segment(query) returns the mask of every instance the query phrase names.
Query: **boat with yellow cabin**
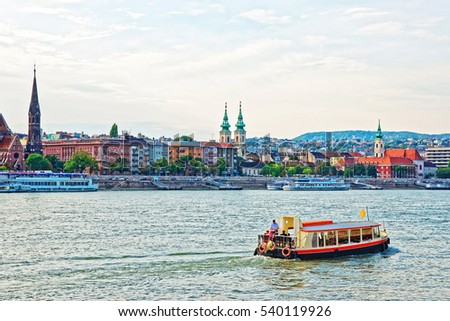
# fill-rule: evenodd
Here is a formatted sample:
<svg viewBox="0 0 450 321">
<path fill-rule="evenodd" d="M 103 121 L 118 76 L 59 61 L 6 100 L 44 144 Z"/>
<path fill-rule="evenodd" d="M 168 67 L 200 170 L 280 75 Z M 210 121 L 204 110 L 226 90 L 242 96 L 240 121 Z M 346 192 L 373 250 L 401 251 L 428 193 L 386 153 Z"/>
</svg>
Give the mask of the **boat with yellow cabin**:
<svg viewBox="0 0 450 321">
<path fill-rule="evenodd" d="M 278 217 L 279 227 L 278 231 L 282 234 L 266 234 L 258 236 L 258 245 L 253 255 L 259 255 L 285 259 L 297 259 L 302 260 L 332 258 L 350 255 L 355 255 L 382 252 L 389 248 L 390 240 L 387 231 L 381 228 L 381 224 L 373 221 L 356 221 L 335 223 L 331 220 L 307 221 L 303 222 L 297 216 L 283 216 Z"/>
</svg>

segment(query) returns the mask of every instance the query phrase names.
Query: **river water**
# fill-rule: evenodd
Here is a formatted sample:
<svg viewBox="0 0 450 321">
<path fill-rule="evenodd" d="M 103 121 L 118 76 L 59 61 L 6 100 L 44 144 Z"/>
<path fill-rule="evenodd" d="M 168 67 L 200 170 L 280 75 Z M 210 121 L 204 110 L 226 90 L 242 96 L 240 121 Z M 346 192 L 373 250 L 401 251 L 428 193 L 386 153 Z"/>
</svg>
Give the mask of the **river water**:
<svg viewBox="0 0 450 321">
<path fill-rule="evenodd" d="M 130 191 L 83 193 L 0 194 L 0 300 L 450 300 L 450 191 L 398 190 L 323 192 L 295 192 L 254 190 L 238 191 Z M 258 234 L 268 228 L 272 219 L 282 214 L 299 215 L 303 220 L 330 219 L 344 221 L 359 219 L 358 212 L 368 205 L 370 219 L 384 223 L 391 237 L 391 247 L 384 253 L 327 260 L 305 261 L 292 261 L 253 256 Z"/>
</svg>

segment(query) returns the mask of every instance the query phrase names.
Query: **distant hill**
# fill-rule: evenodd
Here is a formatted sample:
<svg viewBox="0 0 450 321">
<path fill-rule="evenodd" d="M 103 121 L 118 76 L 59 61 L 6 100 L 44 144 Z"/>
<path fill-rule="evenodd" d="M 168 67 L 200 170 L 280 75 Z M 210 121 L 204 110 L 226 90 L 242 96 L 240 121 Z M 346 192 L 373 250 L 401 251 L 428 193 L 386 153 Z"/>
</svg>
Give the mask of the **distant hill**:
<svg viewBox="0 0 450 321">
<path fill-rule="evenodd" d="M 414 140 L 429 139 L 450 139 L 450 133 L 438 134 L 425 134 L 413 132 L 403 131 L 395 132 L 383 131 L 383 138 L 385 141 L 394 140 L 406 140 L 410 138 Z M 375 139 L 376 131 L 350 130 L 345 131 L 340 131 L 332 132 L 333 136 L 333 140 L 344 140 L 359 139 L 363 140 L 370 141 Z M 312 132 L 304 134 L 294 138 L 295 141 L 324 141 L 326 133 L 324 130 L 320 132 Z"/>
</svg>

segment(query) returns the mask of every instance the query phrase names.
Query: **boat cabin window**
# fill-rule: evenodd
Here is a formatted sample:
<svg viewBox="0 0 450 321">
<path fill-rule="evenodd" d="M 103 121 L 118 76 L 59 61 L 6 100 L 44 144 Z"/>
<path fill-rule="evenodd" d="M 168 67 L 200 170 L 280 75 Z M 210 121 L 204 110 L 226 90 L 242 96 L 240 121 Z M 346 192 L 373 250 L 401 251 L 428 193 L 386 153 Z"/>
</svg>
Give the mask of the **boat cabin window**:
<svg viewBox="0 0 450 321">
<path fill-rule="evenodd" d="M 361 242 L 361 236 L 360 229 L 353 229 L 355 230 L 350 230 L 350 242 L 353 243 L 357 243 Z"/>
<path fill-rule="evenodd" d="M 325 242 L 326 246 L 331 246 L 336 245 L 336 235 L 335 231 L 330 231 L 328 232 L 324 232 L 325 238 Z"/>
<path fill-rule="evenodd" d="M 342 230 L 338 231 L 338 244 L 347 244 L 349 241 L 348 230 Z"/>
<path fill-rule="evenodd" d="M 374 226 L 373 231 L 374 238 L 380 238 L 380 229 L 379 227 L 375 227 Z"/>
<path fill-rule="evenodd" d="M 325 237 L 323 232 L 319 232 L 318 235 L 318 245 L 319 247 L 323 247 L 324 245 L 324 241 Z"/>
<path fill-rule="evenodd" d="M 363 241 L 372 240 L 372 228 L 366 228 L 362 229 L 362 239 Z"/>
<path fill-rule="evenodd" d="M 317 247 L 317 233 L 313 233 L 311 243 L 313 248 Z"/>
</svg>

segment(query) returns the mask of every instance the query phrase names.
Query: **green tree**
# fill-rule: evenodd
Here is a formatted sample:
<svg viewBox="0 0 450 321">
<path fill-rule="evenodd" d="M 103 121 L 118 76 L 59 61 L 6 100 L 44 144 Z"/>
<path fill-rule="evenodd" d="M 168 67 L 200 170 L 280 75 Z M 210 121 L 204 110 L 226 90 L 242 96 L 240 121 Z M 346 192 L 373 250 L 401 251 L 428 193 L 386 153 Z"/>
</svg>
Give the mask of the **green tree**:
<svg viewBox="0 0 450 321">
<path fill-rule="evenodd" d="M 263 166 L 261 173 L 261 175 L 266 176 L 267 176 L 271 175 L 272 167 L 269 165 L 267 164 Z"/>
<path fill-rule="evenodd" d="M 201 175 L 208 170 L 205 164 L 200 160 L 196 159 L 193 159 L 189 161 L 189 163 L 191 170 L 191 174 L 196 175 Z"/>
<path fill-rule="evenodd" d="M 176 162 L 172 161 L 168 163 L 167 170 L 171 175 L 176 175 L 180 173 L 184 172 L 184 166 L 182 167 Z"/>
<path fill-rule="evenodd" d="M 327 169 L 328 175 L 336 175 L 337 173 L 337 168 L 334 166 L 328 166 Z"/>
<path fill-rule="evenodd" d="M 116 123 L 114 123 L 111 128 L 110 131 L 109 137 L 110 136 L 112 138 L 117 138 L 118 136 L 118 127 Z"/>
<path fill-rule="evenodd" d="M 445 168 L 441 167 L 442 168 L 438 168 L 437 171 L 436 176 L 439 178 L 450 178 L 450 166 L 449 168 Z"/>
<path fill-rule="evenodd" d="M 161 158 L 151 164 L 151 170 L 152 174 L 160 175 L 161 174 L 166 172 L 169 164 L 166 158 Z"/>
<path fill-rule="evenodd" d="M 110 164 L 110 170 L 113 172 L 117 172 L 122 173 L 125 171 L 129 170 L 129 163 L 127 159 L 120 157 L 118 157 L 115 161 Z"/>
<path fill-rule="evenodd" d="M 221 175 L 222 175 L 227 172 L 228 168 L 226 160 L 223 158 L 219 158 L 217 161 L 217 165 L 216 165 L 218 170 L 218 174 Z"/>
<path fill-rule="evenodd" d="M 303 169 L 302 174 L 305 175 L 310 175 L 314 172 L 313 171 L 311 167 L 307 167 Z"/>
<path fill-rule="evenodd" d="M 90 156 L 90 154 L 84 151 L 77 151 L 79 152 L 75 152 L 72 158 L 64 164 L 64 171 L 67 172 L 80 172 L 80 173 L 86 170 L 88 167 L 91 174 L 94 170 L 98 170 L 98 164 L 94 157 Z"/>
<path fill-rule="evenodd" d="M 178 137 L 173 140 L 175 141 L 193 141 L 193 138 L 189 136 L 185 135 L 180 136 L 182 137 Z"/>
<path fill-rule="evenodd" d="M 56 155 L 46 155 L 44 158 L 51 163 L 53 171 L 56 172 L 62 172 L 64 169 L 64 162 L 59 159 Z"/>
<path fill-rule="evenodd" d="M 354 176 L 361 176 L 366 175 L 366 169 L 365 165 L 361 163 L 358 163 L 353 166 Z"/>
<path fill-rule="evenodd" d="M 275 164 L 274 166 L 273 164 L 271 175 L 274 177 L 279 177 L 286 173 L 285 171 L 285 167 L 279 164 Z"/>
<path fill-rule="evenodd" d="M 212 175 L 216 175 L 217 173 L 217 167 L 213 165 L 212 165 L 208 167 L 208 172 Z"/>
<path fill-rule="evenodd" d="M 9 170 L 7 166 L 6 165 L 2 165 L 1 167 L 0 165 L 0 171 L 8 171 Z"/>
<path fill-rule="evenodd" d="M 41 155 L 39 154 L 31 154 L 27 157 L 26 161 L 26 165 L 27 169 L 32 170 L 52 170 L 52 166 L 50 162 Z"/>
<path fill-rule="evenodd" d="M 297 168 L 295 167 L 289 167 L 288 172 L 287 170 L 287 175 L 291 177 L 297 174 Z"/>
<path fill-rule="evenodd" d="M 238 175 L 243 175 L 243 170 L 241 164 L 241 163 L 245 161 L 246 160 L 242 157 L 238 156 L 236 158 L 237 163 L 237 167 L 236 169 L 238 173 Z"/>
<path fill-rule="evenodd" d="M 346 168 L 344 172 L 344 176 L 347 177 L 353 177 L 353 169 L 351 168 Z"/>
<path fill-rule="evenodd" d="M 367 168 L 367 175 L 375 178 L 377 177 L 377 167 L 372 165 L 369 165 Z"/>
</svg>

